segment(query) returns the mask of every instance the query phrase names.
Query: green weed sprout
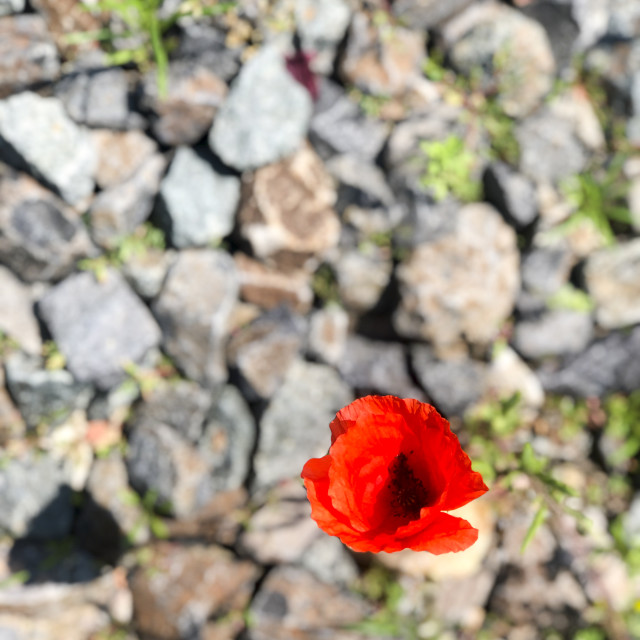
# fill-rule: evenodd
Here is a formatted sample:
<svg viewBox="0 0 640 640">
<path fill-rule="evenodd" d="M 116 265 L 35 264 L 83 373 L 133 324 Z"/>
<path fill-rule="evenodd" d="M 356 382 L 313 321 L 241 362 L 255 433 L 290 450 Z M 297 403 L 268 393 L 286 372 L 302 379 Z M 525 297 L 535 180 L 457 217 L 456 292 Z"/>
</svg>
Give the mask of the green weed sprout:
<svg viewBox="0 0 640 640">
<path fill-rule="evenodd" d="M 107 59 L 109 64 L 116 66 L 132 63 L 143 69 L 155 62 L 157 78 L 158 94 L 161 98 L 166 97 L 168 90 L 169 49 L 165 33 L 182 17 L 191 16 L 197 17 L 223 14 L 235 6 L 235 2 L 216 2 L 204 4 L 200 1 L 187 0 L 180 5 L 177 11 L 164 19 L 159 15 L 163 0 L 101 0 L 94 5 L 85 5 L 86 10 L 112 13 L 117 15 L 125 25 L 125 32 L 116 34 L 109 28 L 86 32 L 76 32 L 68 35 L 65 40 L 70 44 L 78 44 L 90 41 L 102 41 L 110 44 L 113 49 L 108 55 Z M 132 38 L 138 43 L 130 48 L 114 49 L 114 41 L 125 38 Z"/>
<path fill-rule="evenodd" d="M 471 202 L 479 199 L 481 195 L 481 185 L 478 180 L 472 179 L 471 173 L 475 163 L 474 155 L 466 148 L 461 138 L 452 134 L 443 141 L 421 141 L 420 148 L 428 160 L 425 173 L 421 180 L 422 185 L 426 188 L 431 190 L 436 201 L 443 201 L 450 193 L 464 202 Z"/>
</svg>

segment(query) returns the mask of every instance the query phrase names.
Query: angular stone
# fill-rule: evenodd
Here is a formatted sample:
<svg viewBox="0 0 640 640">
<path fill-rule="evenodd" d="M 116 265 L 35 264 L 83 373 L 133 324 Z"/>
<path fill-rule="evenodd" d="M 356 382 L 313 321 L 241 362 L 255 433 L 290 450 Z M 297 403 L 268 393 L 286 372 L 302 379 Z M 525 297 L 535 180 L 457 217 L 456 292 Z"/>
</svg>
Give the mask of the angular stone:
<svg viewBox="0 0 640 640">
<path fill-rule="evenodd" d="M 41 640 L 85 640 L 90 637 L 110 632 L 112 622 L 127 625 L 130 621 L 130 616 L 122 616 L 131 606 L 131 595 L 126 583 L 126 576 L 122 568 L 117 568 L 94 580 L 77 584 L 56 584 L 51 582 L 39 585 L 21 585 L 3 590 L 0 596 L 0 633 L 8 640 L 21 640 L 25 638 L 37 638 Z"/>
<path fill-rule="evenodd" d="M 54 189 L 70 204 L 80 205 L 92 193 L 94 186 L 93 176 L 97 159 L 94 148 L 86 131 L 77 127 L 64 111 L 62 103 L 56 98 L 44 98 L 34 93 L 26 91 L 0 101 L 0 153 L 11 162 L 24 166 L 37 178 Z"/>
<path fill-rule="evenodd" d="M 422 386 L 436 406 L 446 417 L 458 416 L 462 417 L 467 409 L 480 399 L 484 392 L 486 367 L 483 363 L 463 357 L 457 357 L 441 360 L 435 357 L 432 349 L 425 345 L 412 345 L 411 350 L 411 360 L 413 368 Z"/>
<path fill-rule="evenodd" d="M 311 71 L 328 75 L 332 72 L 335 59 L 336 51 L 344 36 L 350 21 L 352 10 L 349 4 L 344 0 L 302 0 L 295 5 L 295 14 L 297 30 L 300 35 L 303 51 L 313 51 L 314 55 L 310 62 Z"/>
<path fill-rule="evenodd" d="M 348 98 L 341 87 L 329 81 L 320 82 L 319 100 L 316 105 L 310 127 L 309 138 L 322 157 L 326 158 L 336 153 L 349 153 L 373 161 L 383 148 L 387 135 L 387 126 L 378 120 L 366 116 L 355 102 Z"/>
<path fill-rule="evenodd" d="M 439 0 L 396 0 L 392 5 L 393 14 L 399 18 L 405 24 L 411 25 L 413 28 L 426 29 L 431 29 L 440 25 L 453 16 L 472 4 L 474 0 L 451 0 L 446 3 L 439 2 Z"/>
<path fill-rule="evenodd" d="M 370 340 L 356 335 L 352 335 L 347 338 L 344 351 L 337 365 L 339 371 L 348 384 L 359 391 L 359 395 L 370 393 L 386 394 L 390 393 L 402 397 L 420 397 L 421 393 L 413 384 L 407 369 L 405 352 L 402 345 Z"/>
<path fill-rule="evenodd" d="M 308 341 L 308 347 L 311 354 L 324 362 L 334 365 L 342 358 L 346 345 L 349 328 L 349 315 L 342 307 L 332 305 L 313 312 L 310 318 L 310 323 Z"/>
<path fill-rule="evenodd" d="M 330 629 L 330 636 L 336 640 L 357 640 L 362 637 L 360 633 L 344 630 L 348 625 L 358 623 L 370 614 L 370 608 L 362 599 L 344 592 L 334 586 L 321 582 L 302 569 L 291 566 L 284 566 L 275 569 L 269 573 L 252 602 L 250 610 L 254 623 L 248 631 L 248 640 L 292 640 L 303 637 L 318 638 L 323 637 L 325 630 Z"/>
<path fill-rule="evenodd" d="M 20 439 L 24 438 L 26 431 L 26 426 L 20 413 L 14 403 L 5 386 L 5 374 L 4 370 L 0 368 L 0 445 L 5 446 L 14 438 Z"/>
<path fill-rule="evenodd" d="M 49 456 L 28 454 L 22 457 L 10 459 L 0 472 L 0 529 L 15 538 L 27 538 L 41 540 L 47 540 L 66 537 L 71 531 L 73 515 L 71 489 L 64 483 L 62 469 Z"/>
<path fill-rule="evenodd" d="M 264 309 L 271 309 L 284 305 L 299 313 L 304 313 L 308 312 L 313 301 L 313 293 L 310 282 L 310 276 L 305 270 L 285 271 L 271 267 L 249 257 L 242 253 L 238 252 L 233 255 L 237 270 L 240 286 L 240 295 L 245 301 L 255 304 Z"/>
<path fill-rule="evenodd" d="M 7 172 L 4 179 L 0 179 L 0 259 L 25 281 L 58 279 L 69 273 L 78 259 L 92 254 L 94 249 L 80 217 L 65 203 L 26 174 Z"/>
<path fill-rule="evenodd" d="M 597 322 L 602 326 L 608 328 L 617 328 L 640 323 L 640 238 L 596 252 L 589 256 L 585 264 L 585 277 L 588 291 L 595 301 Z"/>
<path fill-rule="evenodd" d="M 268 46 L 263 48 L 255 57 L 243 66 L 217 116 L 209 136 L 209 143 L 214 152 L 227 164 L 239 170 L 252 169 L 271 163 L 289 155 L 298 149 L 305 137 L 312 109 L 311 98 L 286 70 L 283 57 L 275 47 Z"/>
<path fill-rule="evenodd" d="M 98 159 L 95 176 L 96 182 L 101 189 L 107 189 L 127 181 L 131 178 L 140 170 L 147 160 L 157 152 L 158 148 L 154 140 L 137 130 L 127 131 L 115 131 L 106 129 L 91 130 L 92 141 L 97 151 Z"/>
<path fill-rule="evenodd" d="M 160 293 L 167 274 L 176 259 L 176 253 L 171 250 L 164 250 L 153 248 L 148 248 L 142 253 L 135 253 L 128 257 L 122 268 L 123 273 L 138 294 L 147 301 L 154 298 Z"/>
<path fill-rule="evenodd" d="M 395 25 L 386 30 L 384 37 L 380 37 L 379 30 L 374 24 L 372 19 L 363 12 L 358 12 L 352 19 L 345 49 L 339 64 L 339 70 L 346 84 L 353 85 L 366 92 L 375 95 L 391 96 L 404 94 L 421 73 L 420 67 L 425 55 L 425 37 L 423 32 L 406 29 Z"/>
<path fill-rule="evenodd" d="M 366 236 L 390 231 L 398 221 L 394 217 L 395 196 L 386 182 L 384 172 L 377 166 L 356 156 L 343 154 L 333 158 L 326 163 L 327 171 L 339 182 L 336 209 L 344 218 Z"/>
<path fill-rule="evenodd" d="M 327 426 L 338 411 L 352 400 L 351 390 L 329 366 L 298 361 L 291 366 L 282 385 L 276 392 L 261 419 L 258 448 L 254 459 L 255 487 L 261 489 L 285 479 L 299 476 L 301 468 L 309 457 L 324 455 L 329 441 Z"/>
<path fill-rule="evenodd" d="M 230 547 L 236 545 L 243 523 L 246 519 L 248 494 L 244 488 L 220 492 L 215 495 L 200 508 L 191 514 L 178 520 L 172 519 L 164 519 L 168 538 L 186 541 L 197 540 L 198 542 L 217 543 Z"/>
<path fill-rule="evenodd" d="M 234 333 L 229 342 L 227 350 L 229 364 L 236 368 L 246 386 L 249 397 L 268 399 L 279 389 L 289 369 L 300 353 L 306 331 L 306 325 L 302 318 L 294 315 L 281 307 L 259 317 L 248 326 Z"/>
<path fill-rule="evenodd" d="M 210 250 L 183 250 L 169 272 L 162 291 L 154 303 L 152 308 L 163 330 L 163 343 L 167 352 L 188 377 L 207 386 L 218 384 L 226 380 L 223 343 L 227 334 L 229 320 L 237 299 L 239 287 L 233 259 L 225 252 Z"/>
<path fill-rule="evenodd" d="M 13 13 L 20 13 L 24 10 L 25 4 L 25 0 L 2 0 L 0 3 L 0 16 L 9 15 Z"/>
<path fill-rule="evenodd" d="M 261 564 L 281 564 L 298 562 L 307 554 L 309 545 L 322 534 L 311 517 L 311 510 L 304 488 L 298 484 L 293 487 L 278 487 L 270 495 L 270 501 L 252 514 L 247 530 L 243 533 L 240 539 L 241 548 L 247 552 Z"/>
<path fill-rule="evenodd" d="M 550 392 L 587 397 L 591 396 L 600 397 L 615 391 L 630 392 L 640 388 L 640 328 L 636 327 L 630 332 L 613 332 L 604 338 L 593 342 L 585 351 L 570 359 L 558 370 L 541 370 L 537 373 L 545 389 Z"/>
<path fill-rule="evenodd" d="M 76 382 L 71 374 L 65 370 L 46 370 L 40 358 L 33 358 L 17 353 L 6 360 L 7 385 L 28 427 L 35 428 L 41 425 L 55 426 L 65 421 L 75 409 L 86 410 L 93 396 L 93 390 L 90 385 Z"/>
<path fill-rule="evenodd" d="M 196 144 L 210 129 L 215 115 L 226 96 L 228 91 L 226 83 L 209 68 L 189 61 L 177 60 L 169 65 L 167 96 L 158 99 L 157 76 L 154 71 L 146 76 L 144 85 L 145 93 L 144 104 L 152 110 L 151 126 L 154 136 L 164 145 L 172 146 Z"/>
<path fill-rule="evenodd" d="M 505 345 L 493 359 L 487 370 L 486 381 L 486 389 L 489 398 L 508 398 L 517 393 L 520 397 L 521 407 L 523 411 L 523 418 L 528 419 L 534 416 L 544 403 L 545 395 L 542 385 L 538 377 L 518 355 L 514 350 Z"/>
<path fill-rule="evenodd" d="M 249 473 L 251 456 L 254 448 L 257 435 L 257 427 L 253 416 L 245 400 L 236 387 L 229 385 L 225 385 L 215 399 L 206 421 L 203 434 L 198 445 L 199 452 L 209 465 L 209 478 L 211 491 L 218 493 L 241 489 Z"/>
<path fill-rule="evenodd" d="M 464 206 L 459 212 L 456 232 L 433 242 L 419 245 L 410 258 L 398 267 L 398 277 L 402 299 L 394 318 L 395 327 L 402 335 L 432 340 L 438 349 L 445 349 L 458 345 L 463 336 L 472 343 L 486 344 L 496 335 L 501 325 L 512 311 L 519 288 L 519 255 L 514 231 L 504 223 L 498 213 L 489 205 L 477 203 Z"/>
<path fill-rule="evenodd" d="M 202 435 L 206 417 L 211 405 L 211 394 L 196 383 L 186 380 L 161 382 L 136 405 L 132 420 L 135 424 L 147 422 L 167 424 L 193 443 L 197 443 Z"/>
<path fill-rule="evenodd" d="M 523 255 L 521 266 L 522 284 L 524 288 L 532 293 L 547 297 L 555 293 L 564 285 L 568 283 L 573 260 L 569 251 L 562 247 L 558 248 L 550 247 L 535 247 Z"/>
<path fill-rule="evenodd" d="M 166 219 L 172 243 L 176 248 L 185 248 L 191 246 L 205 246 L 219 241 L 232 231 L 240 195 L 240 180 L 235 176 L 222 171 L 222 167 L 215 167 L 206 155 L 188 147 L 178 148 L 160 188 L 160 201 L 162 216 Z"/>
<path fill-rule="evenodd" d="M 332 257 L 331 263 L 336 271 L 339 295 L 346 308 L 361 313 L 368 311 L 376 305 L 380 299 L 389 282 L 393 268 L 392 258 L 390 250 L 385 247 L 379 247 L 373 244 L 366 244 L 352 250 L 347 249 L 337 250 L 337 257 Z"/>
<path fill-rule="evenodd" d="M 547 35 L 539 23 L 518 11 L 498 2 L 487 2 L 474 5 L 446 24 L 443 31 L 444 41 L 452 62 L 457 69 L 468 74 L 474 69 L 483 69 L 481 80 L 485 88 L 497 89 L 497 101 L 505 113 L 513 117 L 524 117 L 541 104 L 545 96 L 552 88 L 555 75 L 555 62 Z"/>
<path fill-rule="evenodd" d="M 188 637 L 199 637 L 199 632 L 209 618 L 221 617 L 230 612 L 243 610 L 250 600 L 254 586 L 260 575 L 258 567 L 248 561 L 235 560 L 231 552 L 213 545 L 205 546 L 200 544 L 184 547 L 168 543 L 159 543 L 150 548 L 151 554 L 150 562 L 135 571 L 130 582 L 134 600 L 135 622 L 136 629 L 142 634 L 165 640 L 178 640 Z"/>
<path fill-rule="evenodd" d="M 585 349 L 591 340 L 594 332 L 593 321 L 590 315 L 586 313 L 568 310 L 552 310 L 539 318 L 517 322 L 515 326 L 513 341 L 513 346 L 524 358 L 537 359 L 547 356 L 560 356 L 575 353 L 579 353 Z"/>
<path fill-rule="evenodd" d="M 154 491 L 163 511 L 182 517 L 191 514 L 204 504 L 212 495 L 208 474 L 208 464 L 195 447 L 171 427 L 165 424 L 148 421 L 134 425 L 129 438 L 126 461 L 130 485 L 143 497 Z"/>
<path fill-rule="evenodd" d="M 58 55 L 55 45 L 47 29 L 47 25 L 41 16 L 31 14 L 7 17 L 0 20 L 0 97 L 4 97 L 39 83 L 49 82 L 55 79 L 59 74 L 60 67 Z M 0 16 L 5 14 L 0 5 Z"/>
<path fill-rule="evenodd" d="M 104 248 L 113 248 L 124 237 L 131 234 L 136 228 L 146 220 L 152 211 L 154 202 L 166 164 L 164 157 L 160 153 L 155 153 L 145 160 L 141 167 L 126 181 L 106 189 L 97 195 L 92 204 L 89 213 L 92 238 Z"/>
<path fill-rule="evenodd" d="M 129 362 L 139 362 L 149 349 L 158 345 L 161 337 L 158 327 L 148 310 L 116 271 L 108 271 L 106 279 L 98 283 L 92 274 L 86 272 L 72 275 L 48 291 L 39 302 L 39 313 L 66 360 L 68 368 L 78 381 L 95 383 L 101 389 L 108 389 L 124 377 L 123 365 Z"/>
<path fill-rule="evenodd" d="M 538 215 L 536 194 L 534 186 L 527 178 L 513 171 L 504 163 L 497 162 L 490 165 L 484 175 L 484 190 L 487 201 L 494 205 L 511 225 L 518 229 L 522 229 L 532 224 Z"/>
<path fill-rule="evenodd" d="M 239 214 L 240 231 L 243 237 L 249 241 L 255 255 L 261 258 L 272 257 L 288 265 L 297 266 L 311 255 L 320 255 L 337 243 L 340 227 L 339 221 L 333 209 L 336 195 L 332 182 L 317 155 L 310 149 L 306 147 L 290 158 L 279 163 L 259 169 L 245 186 L 246 193 Z"/>
<path fill-rule="evenodd" d="M 33 301 L 29 289 L 22 283 L 5 267 L 0 266 L 0 290 L 2 294 L 3 303 L 0 309 L 0 332 L 16 341 L 22 350 L 32 355 L 40 354 L 42 342 L 38 325 L 33 312 Z"/>
</svg>

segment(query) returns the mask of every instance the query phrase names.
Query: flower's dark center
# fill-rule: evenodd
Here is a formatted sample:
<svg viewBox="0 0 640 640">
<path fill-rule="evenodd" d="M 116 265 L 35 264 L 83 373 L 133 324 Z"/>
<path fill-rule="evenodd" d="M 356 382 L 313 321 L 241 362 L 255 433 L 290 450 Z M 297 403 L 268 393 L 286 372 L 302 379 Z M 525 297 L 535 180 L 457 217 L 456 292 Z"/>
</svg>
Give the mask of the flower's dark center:
<svg viewBox="0 0 640 640">
<path fill-rule="evenodd" d="M 392 493 L 391 505 L 392 511 L 395 516 L 413 520 L 419 517 L 421 508 L 427 504 L 428 498 L 428 493 L 420 479 L 416 477 L 408 462 L 407 456 L 403 453 L 399 453 L 392 461 L 389 466 L 389 473 L 390 483 L 386 486 Z"/>
</svg>

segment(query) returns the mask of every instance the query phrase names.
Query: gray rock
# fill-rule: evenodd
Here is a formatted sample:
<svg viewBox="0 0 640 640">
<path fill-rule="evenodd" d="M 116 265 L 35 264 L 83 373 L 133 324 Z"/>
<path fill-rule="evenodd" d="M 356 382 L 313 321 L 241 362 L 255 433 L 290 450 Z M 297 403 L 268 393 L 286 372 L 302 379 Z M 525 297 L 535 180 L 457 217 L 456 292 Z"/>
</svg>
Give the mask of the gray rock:
<svg viewBox="0 0 640 640">
<path fill-rule="evenodd" d="M 176 256 L 172 250 L 148 249 L 142 253 L 136 253 L 128 257 L 122 268 L 123 273 L 137 293 L 146 300 L 150 300 L 156 297 L 160 292 L 168 271 L 175 260 Z"/>
<path fill-rule="evenodd" d="M 412 345 L 411 350 L 411 360 L 413 368 L 419 380 L 429 397 L 446 417 L 458 416 L 462 417 L 467 409 L 480 399 L 484 392 L 485 386 L 486 365 L 477 361 L 462 357 L 441 360 L 437 358 L 430 347 L 423 345 Z"/>
<path fill-rule="evenodd" d="M 405 24 L 411 25 L 415 29 L 431 29 L 440 25 L 453 16 L 472 4 L 474 0 L 452 0 L 446 3 L 439 2 L 438 0 L 396 0 L 392 5 L 393 14 L 396 16 Z"/>
<path fill-rule="evenodd" d="M 604 338 L 593 343 L 582 353 L 570 359 L 558 370 L 541 369 L 538 374 L 546 391 L 556 393 L 563 393 L 583 397 L 593 396 L 600 397 L 615 391 L 631 392 L 640 388 L 640 326 L 629 332 L 613 332 Z"/>
<path fill-rule="evenodd" d="M 39 327 L 33 312 L 33 301 L 29 289 L 21 282 L 5 267 L 0 266 L 0 287 L 3 303 L 0 309 L 0 333 L 7 335 L 16 341 L 22 350 L 33 355 L 40 353 L 42 345 Z"/>
<path fill-rule="evenodd" d="M 432 340 L 440 351 L 438 355 L 449 349 L 460 345 L 462 336 L 472 343 L 485 344 L 494 338 L 502 324 L 512 311 L 520 285 L 519 272 L 519 256 L 515 234 L 492 207 L 483 203 L 465 205 L 458 214 L 456 233 L 444 236 L 435 242 L 419 245 L 410 257 L 401 264 L 397 271 L 402 300 L 394 316 L 394 325 L 401 335 Z"/>
<path fill-rule="evenodd" d="M 535 247 L 523 256 L 521 265 L 522 285 L 526 290 L 546 297 L 551 295 L 568 282 L 573 261 L 571 254 L 566 248 L 553 248 Z"/>
<path fill-rule="evenodd" d="M 129 437 L 126 461 L 130 485 L 143 497 L 150 492 L 156 492 L 158 499 L 158 506 L 164 511 L 183 517 L 193 513 L 212 496 L 211 482 L 208 476 L 208 464 L 198 450 L 193 446 L 174 429 L 166 424 L 147 421 L 134 427 Z"/>
<path fill-rule="evenodd" d="M 67 361 L 67 366 L 76 379 L 82 382 L 91 382 L 101 389 L 108 389 L 124 377 L 123 364 L 140 361 L 149 349 L 158 345 L 161 336 L 158 327 L 147 309 L 132 291 L 118 272 L 109 270 L 105 281 L 97 282 L 91 273 L 82 273 L 70 276 L 47 292 L 40 301 L 38 309 L 40 315 Z"/>
<path fill-rule="evenodd" d="M 300 354 L 306 330 L 306 324 L 302 317 L 294 315 L 285 308 L 280 307 L 259 317 L 248 326 L 236 331 L 229 342 L 227 351 L 229 364 L 237 369 L 242 380 L 247 388 L 246 392 L 249 397 L 267 399 L 271 397 L 281 385 L 290 367 Z"/>
<path fill-rule="evenodd" d="M 191 246 L 204 246 L 220 240 L 229 234 L 233 228 L 240 195 L 240 180 L 237 176 L 222 173 L 216 169 L 206 157 L 189 147 L 180 147 L 176 152 L 168 171 L 160 186 L 160 201 L 163 215 L 167 217 L 173 245 L 179 248 L 185 248 Z"/>
<path fill-rule="evenodd" d="M 92 204 L 89 211 L 90 226 L 91 234 L 96 243 L 105 248 L 113 248 L 124 237 L 131 234 L 134 230 L 148 218 L 153 208 L 155 199 L 166 164 L 165 158 L 161 154 L 157 153 L 146 159 L 142 165 L 127 181 L 108 188 L 97 195 Z"/>
<path fill-rule="evenodd" d="M 323 636 L 326 629 L 331 629 L 331 637 L 335 640 L 357 640 L 363 636 L 358 632 L 348 630 L 348 627 L 368 618 L 371 614 L 369 605 L 361 598 L 320 581 L 307 571 L 295 566 L 280 566 L 270 572 L 262 583 L 252 602 L 249 610 L 254 623 L 247 633 L 247 640 L 270 640 L 274 638 L 293 638 L 305 635 L 311 638 L 319 638 Z"/>
<path fill-rule="evenodd" d="M 355 102 L 349 99 L 339 86 L 327 80 L 323 80 L 320 84 L 319 96 L 310 125 L 309 138 L 322 157 L 326 158 L 336 153 L 351 154 L 370 161 L 374 160 L 382 149 L 387 137 L 387 126 L 380 121 L 366 116 Z"/>
<path fill-rule="evenodd" d="M 136 407 L 132 419 L 133 424 L 144 423 L 163 423 L 173 428 L 192 443 L 197 443 L 203 432 L 205 419 L 211 405 L 210 393 L 201 387 L 197 383 L 185 380 L 179 380 L 174 382 L 170 381 L 159 383 Z"/>
<path fill-rule="evenodd" d="M 77 260 L 92 254 L 94 249 L 80 217 L 67 205 L 50 191 L 25 174 L 9 172 L 0 181 L 0 260 L 26 281 L 60 279 L 71 271 Z"/>
<path fill-rule="evenodd" d="M 421 194 L 407 194 L 408 202 L 404 216 L 393 233 L 394 244 L 401 248 L 412 249 L 424 243 L 433 242 L 450 234 L 455 233 L 460 206 L 459 202 L 451 196 L 440 202 L 434 202 L 432 197 L 425 193 Z"/>
<path fill-rule="evenodd" d="M 580 173 L 587 165 L 588 157 L 585 147 L 575 135 L 570 120 L 553 115 L 548 108 L 544 108 L 516 126 L 516 137 L 520 146 L 520 165 L 522 172 L 537 182 L 551 182 L 556 183 L 564 178 Z"/>
<path fill-rule="evenodd" d="M 13 13 L 19 13 L 23 11 L 25 6 L 25 0 L 0 0 L 0 16 L 9 15 Z"/>
<path fill-rule="evenodd" d="M 542 1 L 523 7 L 523 12 L 528 16 L 539 22 L 545 29 L 558 69 L 564 72 L 568 71 L 577 47 L 577 41 L 580 34 L 580 28 L 573 16 L 571 4 L 564 5 L 551 1 Z"/>
<path fill-rule="evenodd" d="M 339 371 L 346 382 L 362 394 L 368 393 L 391 394 L 403 397 L 420 397 L 420 392 L 413 384 L 407 369 L 406 355 L 402 345 L 370 340 L 353 334 L 347 338 L 344 351 L 337 365 Z"/>
<path fill-rule="evenodd" d="M 376 305 L 389 282 L 393 268 L 392 257 L 389 248 L 381 247 L 368 243 L 354 249 L 344 248 L 336 251 L 337 255 L 331 257 L 330 261 L 336 272 L 340 298 L 346 308 L 360 313 L 368 311 Z"/>
<path fill-rule="evenodd" d="M 152 307 L 163 331 L 163 343 L 167 352 L 188 377 L 207 386 L 215 385 L 226 380 L 223 343 L 227 333 L 227 324 L 237 298 L 239 286 L 233 260 L 226 252 L 209 250 L 183 250 L 168 274 L 162 291 Z"/>
<path fill-rule="evenodd" d="M 227 32 L 219 26 L 200 20 L 181 22 L 181 38 L 175 53 L 176 60 L 187 59 L 192 60 L 214 72 L 223 80 L 228 81 L 235 77 L 239 69 L 241 48 L 230 48 L 226 42 Z"/>
<path fill-rule="evenodd" d="M 515 325 L 513 340 L 513 345 L 518 352 L 526 358 L 537 359 L 547 356 L 559 356 L 578 353 L 585 349 L 593 337 L 593 321 L 590 315 L 585 313 L 567 310 L 550 311 L 537 319 L 521 321 Z"/>
<path fill-rule="evenodd" d="M 282 385 L 276 392 L 261 419 L 258 446 L 254 461 L 255 476 L 254 489 L 261 490 L 287 478 L 298 477 L 305 462 L 310 457 L 324 455 L 330 442 L 329 423 L 335 416 L 336 412 L 352 400 L 351 391 L 332 368 L 323 365 L 298 361 L 291 366 Z"/>
<path fill-rule="evenodd" d="M 135 114 L 130 111 L 129 81 L 126 72 L 118 67 L 97 72 L 83 72 L 67 76 L 56 85 L 56 96 L 63 102 L 68 113 L 75 122 L 98 128 L 102 127 L 112 129 L 143 128 L 144 120 L 139 114 Z"/>
<path fill-rule="evenodd" d="M 535 188 L 531 181 L 511 169 L 508 165 L 496 161 L 488 167 L 484 175 L 484 190 L 487 201 L 494 205 L 511 225 L 518 229 L 522 229 L 532 224 L 537 219 L 537 200 Z"/>
<path fill-rule="evenodd" d="M 584 271 L 587 288 L 596 305 L 596 319 L 601 326 L 608 328 L 617 328 L 640 323 L 640 238 L 592 253 L 586 260 Z"/>
<path fill-rule="evenodd" d="M 34 176 L 56 190 L 68 203 L 79 205 L 92 193 L 94 186 L 93 176 L 96 164 L 96 155 L 87 132 L 77 126 L 65 113 L 61 102 L 56 98 L 44 98 L 32 92 L 24 92 L 12 96 L 0 102 L 0 153 L 9 160 L 27 168 Z"/>
<path fill-rule="evenodd" d="M 60 67 L 57 49 L 47 29 L 47 23 L 41 16 L 32 14 L 7 17 L 0 21 L 0 98 L 39 83 L 52 81 L 59 75 Z M 1 0 L 0 5 L 0 17 L 12 12 L 22 11 L 24 0 Z"/>
<path fill-rule="evenodd" d="M 48 456 L 28 454 L 24 457 L 10 459 L 0 471 L 0 528 L 7 534 L 15 537 L 46 540 L 64 537 L 70 533 L 73 515 L 71 489 L 63 482 L 63 474 L 59 466 Z"/>
<path fill-rule="evenodd" d="M 243 66 L 217 116 L 209 136 L 209 143 L 214 152 L 228 165 L 240 170 L 260 167 L 280 159 L 294 152 L 301 144 L 306 134 L 312 109 L 311 98 L 307 92 L 286 70 L 283 57 L 275 47 L 265 47 L 251 60 Z"/>
<path fill-rule="evenodd" d="M 351 6 L 344 0 L 302 0 L 295 5 L 295 14 L 297 30 L 300 35 L 302 50 L 314 52 L 314 56 L 310 62 L 311 69 L 315 72 L 329 75 L 333 68 L 337 48 L 344 36 L 351 17 Z"/>
<path fill-rule="evenodd" d="M 388 234 L 400 222 L 403 212 L 401 207 L 397 204 L 393 193 L 386 181 L 384 172 L 377 166 L 370 162 L 352 155 L 345 154 L 334 157 L 326 163 L 327 170 L 338 182 L 336 210 L 345 222 L 355 227 L 365 238 L 381 234 Z"/>
<path fill-rule="evenodd" d="M 215 73 L 216 67 L 210 68 L 186 59 L 178 59 L 169 65 L 167 96 L 158 98 L 157 77 L 155 71 L 148 73 L 143 84 L 145 93 L 142 104 L 152 110 L 151 127 L 154 135 L 162 144 L 172 146 L 193 144 L 201 140 L 210 128 L 215 115 L 227 94 L 227 84 Z"/>
<path fill-rule="evenodd" d="M 251 455 L 253 451 L 257 434 L 256 423 L 244 398 L 236 388 L 226 384 L 215 399 L 198 446 L 199 452 L 206 461 L 209 469 L 210 484 L 209 489 L 215 493 L 237 489 L 243 485 L 247 478 L 249 472 Z"/>
<path fill-rule="evenodd" d="M 281 564 L 298 562 L 308 555 L 310 544 L 322 535 L 316 524 L 311 518 L 311 509 L 304 489 L 300 484 L 290 487 L 285 484 L 274 489 L 270 494 L 267 503 L 252 514 L 246 531 L 241 535 L 239 543 L 242 550 L 247 552 L 261 564 Z"/>
<path fill-rule="evenodd" d="M 519 11 L 497 2 L 477 3 L 447 23 L 443 30 L 445 46 L 453 64 L 460 71 L 469 74 L 474 70 L 482 69 L 480 80 L 486 90 L 497 90 L 497 102 L 505 113 L 513 117 L 521 117 L 530 113 L 540 105 L 545 96 L 552 88 L 555 75 L 555 62 L 549 41 L 542 26 Z"/>
<path fill-rule="evenodd" d="M 35 428 L 43 424 L 53 426 L 62 422 L 75 410 L 87 408 L 93 396 L 93 390 L 90 385 L 78 383 L 67 370 L 46 370 L 41 359 L 28 357 L 18 353 L 10 357 L 5 364 L 7 385 L 28 427 Z"/>
</svg>

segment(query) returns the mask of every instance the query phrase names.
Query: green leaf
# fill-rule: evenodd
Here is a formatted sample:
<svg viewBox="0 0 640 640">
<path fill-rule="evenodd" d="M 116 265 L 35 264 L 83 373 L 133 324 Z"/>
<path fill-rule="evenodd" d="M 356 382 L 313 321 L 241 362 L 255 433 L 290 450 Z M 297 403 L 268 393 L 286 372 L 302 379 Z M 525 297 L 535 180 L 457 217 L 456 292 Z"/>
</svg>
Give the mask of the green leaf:
<svg viewBox="0 0 640 640">
<path fill-rule="evenodd" d="M 546 459 L 538 457 L 535 453 L 531 444 L 528 441 L 523 447 L 520 458 L 522 468 L 526 473 L 537 476 L 541 474 L 547 466 L 548 462 Z"/>
<path fill-rule="evenodd" d="M 526 549 L 533 539 L 536 533 L 547 517 L 549 512 L 544 502 L 541 502 L 526 533 L 522 543 L 520 551 L 524 553 Z"/>
</svg>

